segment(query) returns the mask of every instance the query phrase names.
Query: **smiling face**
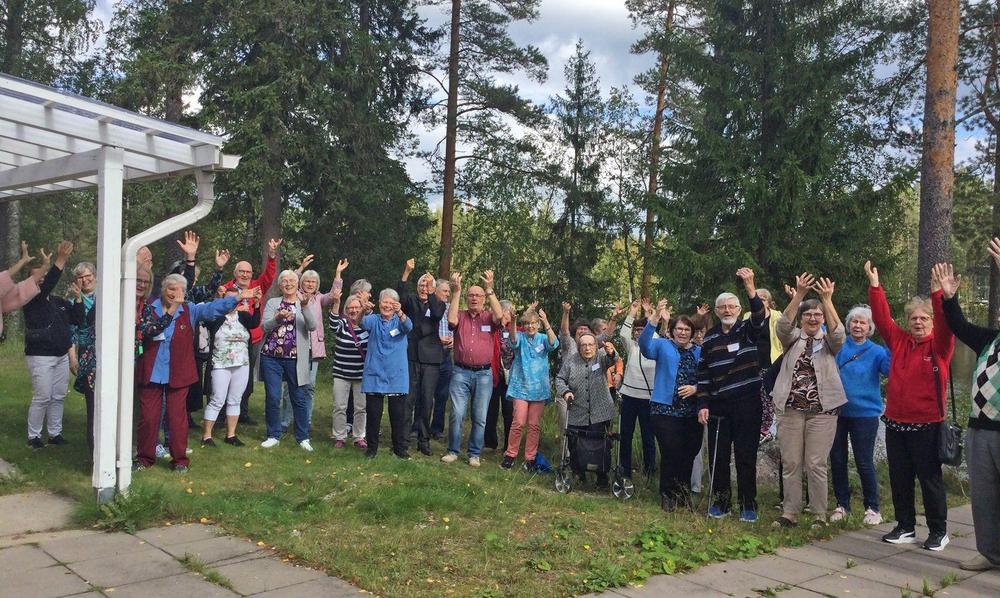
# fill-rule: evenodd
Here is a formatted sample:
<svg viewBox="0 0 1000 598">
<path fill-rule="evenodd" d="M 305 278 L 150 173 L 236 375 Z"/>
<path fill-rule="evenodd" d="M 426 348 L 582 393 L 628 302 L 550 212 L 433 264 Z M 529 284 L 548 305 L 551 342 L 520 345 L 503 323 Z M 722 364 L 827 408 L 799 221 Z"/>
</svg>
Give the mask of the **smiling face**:
<svg viewBox="0 0 1000 598">
<path fill-rule="evenodd" d="M 84 294 L 90 294 L 94 292 L 96 288 L 96 277 L 92 270 L 88 269 L 83 269 L 85 270 L 75 277 L 75 281 Z"/>
<path fill-rule="evenodd" d="M 360 299 L 354 299 L 349 301 L 345 307 L 344 312 L 348 320 L 355 324 L 359 322 L 363 312 L 363 308 Z"/>
<path fill-rule="evenodd" d="M 716 315 L 725 327 L 732 327 L 738 320 L 741 310 L 741 306 L 739 300 L 735 298 L 726 298 L 716 304 L 715 311 Z"/>
<path fill-rule="evenodd" d="M 672 338 L 676 344 L 682 347 L 686 347 L 691 344 L 693 332 L 692 327 L 686 323 L 679 321 L 674 325 L 672 332 Z"/>
<path fill-rule="evenodd" d="M 530 316 L 526 318 L 522 318 L 522 324 L 524 328 L 525 333 L 532 337 L 537 334 L 540 328 L 540 319 L 536 316 Z"/>
<path fill-rule="evenodd" d="M 396 310 L 395 305 L 397 304 L 390 296 L 380 298 L 379 303 L 379 314 L 385 319 L 391 319 Z"/>
<path fill-rule="evenodd" d="M 251 264 L 245 261 L 242 261 L 237 263 L 234 269 L 234 279 L 241 288 L 248 288 L 253 276 L 253 270 Z"/>
<path fill-rule="evenodd" d="M 315 294 L 319 286 L 319 281 L 314 277 L 304 277 L 301 282 L 302 291 L 310 295 Z"/>
<path fill-rule="evenodd" d="M 136 297 L 141 298 L 146 297 L 152 284 L 152 278 L 147 271 L 140 270 L 137 274 L 136 281 Z"/>
<path fill-rule="evenodd" d="M 483 311 L 485 303 L 485 292 L 483 288 L 478 286 L 471 286 L 467 292 L 466 297 L 468 310 L 475 314 Z"/>
<path fill-rule="evenodd" d="M 816 336 L 825 322 L 823 311 L 818 307 L 810 307 L 802 312 L 800 319 L 801 328 L 804 334 L 808 336 Z"/>
<path fill-rule="evenodd" d="M 283 297 L 287 300 L 297 299 L 298 293 L 298 281 L 296 275 L 287 275 L 281 277 L 279 281 L 279 289 L 281 290 Z"/>
<path fill-rule="evenodd" d="M 437 285 L 435 291 L 437 298 L 443 302 L 450 302 L 450 286 L 448 282 L 444 282 Z"/>
<path fill-rule="evenodd" d="M 184 301 L 185 291 L 185 284 L 177 282 L 179 283 L 168 284 L 162 292 L 162 302 L 171 305 L 182 303 Z"/>
</svg>

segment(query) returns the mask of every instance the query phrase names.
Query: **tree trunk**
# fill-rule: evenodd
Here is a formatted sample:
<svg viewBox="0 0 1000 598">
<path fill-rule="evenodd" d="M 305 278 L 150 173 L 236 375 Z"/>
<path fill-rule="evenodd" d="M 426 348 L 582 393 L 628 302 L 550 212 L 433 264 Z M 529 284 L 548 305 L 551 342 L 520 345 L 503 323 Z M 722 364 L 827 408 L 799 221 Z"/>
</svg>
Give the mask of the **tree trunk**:
<svg viewBox="0 0 1000 598">
<path fill-rule="evenodd" d="M 918 293 L 927 294 L 930 290 L 930 272 L 933 264 L 948 260 L 950 256 L 950 238 L 952 226 L 952 207 L 954 172 L 955 117 L 957 85 L 957 68 L 959 29 L 959 0 L 928 0 L 929 16 L 927 60 L 927 77 L 923 126 L 923 146 L 920 189 L 920 217 L 917 280 Z"/>
<path fill-rule="evenodd" d="M 451 270 L 453 247 L 453 227 L 456 166 L 457 124 L 457 107 L 459 76 L 459 60 L 461 0 L 452 0 L 451 33 L 448 66 L 448 88 L 446 130 L 446 142 L 441 223 L 440 258 L 438 274 L 442 279 L 448 277 Z"/>
<path fill-rule="evenodd" d="M 643 262 L 641 288 L 641 297 L 649 297 L 651 281 L 651 267 L 655 226 L 654 204 L 658 187 L 659 171 L 659 160 L 663 115 L 666 103 L 666 80 L 669 63 L 669 58 L 666 50 L 661 50 L 659 69 L 659 77 L 657 91 L 657 104 L 654 119 L 650 150 L 650 165 L 647 193 L 647 204 L 643 253 Z M 667 9 L 667 15 L 665 21 L 665 35 L 669 35 L 672 28 L 676 0 L 670 0 Z"/>
<path fill-rule="evenodd" d="M 265 267 L 268 255 L 268 240 L 273 239 L 282 239 L 282 223 L 281 218 L 283 206 L 281 182 L 268 182 L 263 188 L 262 197 L 262 213 L 261 266 L 259 273 Z M 277 285 L 272 284 L 271 291 L 267 296 L 276 296 Z M 279 247 L 278 260 L 278 270 L 280 273 L 281 254 Z"/>
</svg>

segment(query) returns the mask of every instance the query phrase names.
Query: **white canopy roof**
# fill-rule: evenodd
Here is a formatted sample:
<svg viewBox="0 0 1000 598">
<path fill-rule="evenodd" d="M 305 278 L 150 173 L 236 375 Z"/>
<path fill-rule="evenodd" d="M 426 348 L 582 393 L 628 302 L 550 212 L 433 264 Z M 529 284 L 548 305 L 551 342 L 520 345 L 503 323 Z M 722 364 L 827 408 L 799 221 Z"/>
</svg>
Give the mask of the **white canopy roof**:
<svg viewBox="0 0 1000 598">
<path fill-rule="evenodd" d="M 240 157 L 221 153 L 225 138 L 165 121 L 141 115 L 121 108 L 0 73 L 0 202 L 13 198 L 97 186 L 96 174 L 101 148 L 107 146 L 120 148 L 123 152 L 124 180 L 151 179 L 200 171 L 228 170 L 236 167 Z"/>
</svg>

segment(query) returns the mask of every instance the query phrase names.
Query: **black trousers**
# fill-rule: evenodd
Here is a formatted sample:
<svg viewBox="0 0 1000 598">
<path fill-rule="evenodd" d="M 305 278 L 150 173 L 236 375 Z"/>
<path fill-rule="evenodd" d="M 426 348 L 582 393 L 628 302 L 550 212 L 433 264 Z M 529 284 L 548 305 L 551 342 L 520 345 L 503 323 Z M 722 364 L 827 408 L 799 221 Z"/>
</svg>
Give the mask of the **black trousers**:
<svg viewBox="0 0 1000 598">
<path fill-rule="evenodd" d="M 87 389 L 84 394 L 86 409 L 87 443 L 89 450 L 90 461 L 93 463 L 94 446 L 94 420 L 95 398 L 95 393 L 94 389 Z"/>
<path fill-rule="evenodd" d="M 501 445 L 497 435 L 497 423 L 502 411 L 504 431 L 503 435 L 502 450 L 506 451 L 507 441 L 513 420 L 513 402 L 505 399 L 508 386 L 502 379 L 493 389 L 489 404 L 486 418 L 484 438 L 484 447 L 494 449 Z"/>
<path fill-rule="evenodd" d="M 431 420 L 434 406 L 435 393 L 437 386 L 440 366 L 436 364 L 426 364 L 415 362 L 409 362 L 409 373 L 410 387 L 406 409 L 407 419 L 406 430 L 416 429 L 419 446 L 424 447 L 429 445 Z"/>
<path fill-rule="evenodd" d="M 261 343 L 250 345 L 249 354 L 249 364 L 250 370 L 247 385 L 241 400 L 240 413 L 241 420 L 250 416 L 249 405 L 249 397 L 253 394 L 255 374 Z"/>
<path fill-rule="evenodd" d="M 687 417 L 679 417 L 659 415 L 650 415 L 650 424 L 660 448 L 660 469 L 659 490 L 661 495 L 668 495 L 678 500 L 686 499 L 690 492 L 690 484 L 694 460 L 701 448 L 704 428 L 697 420 L 697 416 Z"/>
<path fill-rule="evenodd" d="M 947 504 L 941 466 L 937 453 L 937 437 L 939 424 L 934 424 L 923 430 L 912 432 L 899 432 L 886 427 L 886 447 L 892 499 L 897 522 L 906 529 L 913 530 L 916 522 L 914 477 L 920 482 L 927 523 L 930 532 L 947 532 Z"/>
<path fill-rule="evenodd" d="M 714 504 L 727 513 L 731 507 L 731 478 L 730 469 L 731 457 L 735 458 L 739 509 L 757 511 L 756 494 L 756 465 L 762 417 L 762 406 L 757 393 L 745 397 L 711 402 L 710 407 L 710 416 L 708 428 L 709 468 L 715 467 L 712 488 Z"/>
<path fill-rule="evenodd" d="M 404 455 L 408 448 L 408 431 L 406 411 L 407 395 L 403 394 L 375 394 L 367 393 L 366 398 L 366 411 L 367 415 L 366 432 L 366 442 L 368 446 L 367 453 L 373 456 L 377 451 L 379 446 L 380 432 L 384 402 L 388 402 L 388 407 L 392 447 L 393 453 L 399 456 Z"/>
<path fill-rule="evenodd" d="M 189 387 L 186 399 L 186 409 L 188 414 L 201 410 L 204 406 L 203 396 L 210 396 L 210 372 L 207 376 L 210 359 L 196 356 L 195 361 L 198 377 L 197 381 Z"/>
</svg>

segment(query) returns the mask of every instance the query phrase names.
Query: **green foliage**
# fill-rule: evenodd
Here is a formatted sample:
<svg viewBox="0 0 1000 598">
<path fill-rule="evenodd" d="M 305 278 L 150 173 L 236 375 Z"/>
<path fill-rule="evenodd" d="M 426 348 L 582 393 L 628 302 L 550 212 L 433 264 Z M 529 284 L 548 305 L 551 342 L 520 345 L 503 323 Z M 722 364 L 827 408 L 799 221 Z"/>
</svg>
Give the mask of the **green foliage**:
<svg viewBox="0 0 1000 598">
<path fill-rule="evenodd" d="M 133 533 L 169 516 L 170 510 L 169 502 L 166 492 L 160 487 L 144 485 L 136 485 L 125 495 L 119 495 L 111 502 L 100 507 L 101 515 L 97 522 L 98 527 L 110 531 L 122 531 Z"/>
</svg>

